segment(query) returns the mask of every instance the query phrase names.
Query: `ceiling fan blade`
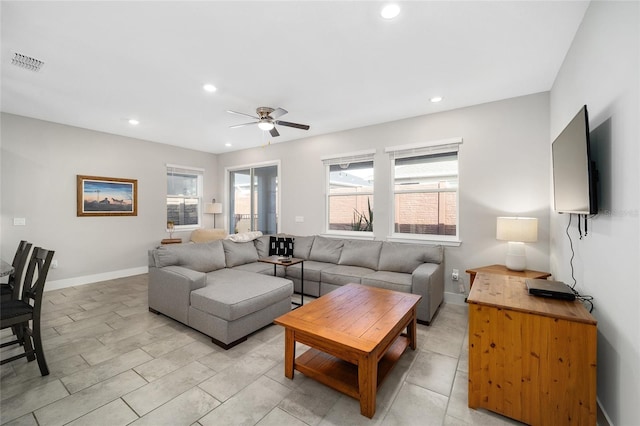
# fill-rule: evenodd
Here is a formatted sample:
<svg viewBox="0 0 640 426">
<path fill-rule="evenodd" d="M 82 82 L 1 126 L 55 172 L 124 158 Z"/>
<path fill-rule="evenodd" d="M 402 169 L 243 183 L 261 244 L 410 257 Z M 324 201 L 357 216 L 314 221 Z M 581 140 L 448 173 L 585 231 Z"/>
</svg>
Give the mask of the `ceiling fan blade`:
<svg viewBox="0 0 640 426">
<path fill-rule="evenodd" d="M 273 119 L 277 118 L 288 113 L 288 111 L 282 108 L 279 107 L 277 108 L 269 114 Z"/>
<path fill-rule="evenodd" d="M 258 123 L 256 122 L 249 122 L 251 123 L 246 123 L 240 124 L 229 126 L 231 128 L 235 128 L 242 127 L 250 125 L 254 125 Z"/>
<path fill-rule="evenodd" d="M 307 125 L 301 124 L 284 121 L 276 121 L 276 124 L 284 126 L 291 127 L 304 130 L 309 130 L 311 126 Z"/>
<path fill-rule="evenodd" d="M 278 137 L 280 135 L 276 128 L 275 127 L 273 128 L 269 131 L 272 137 Z"/>
<path fill-rule="evenodd" d="M 256 119 L 260 119 L 256 116 L 255 116 L 248 114 L 240 112 L 233 111 L 231 110 L 227 110 L 228 113 L 230 113 L 245 116 Z"/>
</svg>

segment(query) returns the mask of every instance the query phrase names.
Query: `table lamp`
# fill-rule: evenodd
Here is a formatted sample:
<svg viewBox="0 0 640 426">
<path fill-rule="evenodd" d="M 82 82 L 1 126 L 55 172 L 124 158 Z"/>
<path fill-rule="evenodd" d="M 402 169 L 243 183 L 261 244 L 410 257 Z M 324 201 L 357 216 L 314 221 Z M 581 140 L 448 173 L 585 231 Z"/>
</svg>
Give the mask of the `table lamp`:
<svg viewBox="0 0 640 426">
<path fill-rule="evenodd" d="M 522 271 L 526 269 L 526 256 L 524 242 L 537 242 L 537 231 L 538 219 L 526 217 L 497 217 L 497 223 L 496 240 L 508 241 L 508 250 L 506 260 L 506 266 L 509 270 Z"/>
<path fill-rule="evenodd" d="M 215 198 L 214 200 L 213 198 L 212 203 L 206 203 L 205 206 L 204 213 L 207 214 L 213 214 L 214 216 L 214 228 L 216 228 L 215 221 L 215 215 L 218 214 L 222 213 L 222 204 L 220 203 L 216 203 Z"/>
</svg>

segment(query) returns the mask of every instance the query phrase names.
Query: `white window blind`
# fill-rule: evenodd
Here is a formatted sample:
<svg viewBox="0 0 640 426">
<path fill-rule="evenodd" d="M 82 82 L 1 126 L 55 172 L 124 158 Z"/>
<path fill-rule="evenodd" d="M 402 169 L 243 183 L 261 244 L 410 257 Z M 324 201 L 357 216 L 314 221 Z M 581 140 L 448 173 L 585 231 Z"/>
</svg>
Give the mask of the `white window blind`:
<svg viewBox="0 0 640 426">
<path fill-rule="evenodd" d="M 351 163 L 370 161 L 372 161 L 376 152 L 374 148 L 373 150 L 368 150 L 351 153 L 342 154 L 338 155 L 326 156 L 321 158 L 325 166 L 336 165 L 342 165 L 346 167 Z"/>
<path fill-rule="evenodd" d="M 462 138 L 453 138 L 416 144 L 395 146 L 385 148 L 385 153 L 390 154 L 392 160 L 402 158 L 441 154 L 458 152 L 459 146 L 463 142 Z"/>
</svg>

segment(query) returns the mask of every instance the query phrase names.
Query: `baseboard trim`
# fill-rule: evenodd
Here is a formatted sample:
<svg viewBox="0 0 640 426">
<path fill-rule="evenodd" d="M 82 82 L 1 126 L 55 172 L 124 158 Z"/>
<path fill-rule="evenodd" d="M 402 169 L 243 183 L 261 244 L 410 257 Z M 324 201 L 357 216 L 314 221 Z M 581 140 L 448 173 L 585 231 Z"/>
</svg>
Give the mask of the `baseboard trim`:
<svg viewBox="0 0 640 426">
<path fill-rule="evenodd" d="M 446 303 L 458 305 L 465 305 L 466 303 L 466 294 L 454 293 L 449 292 L 445 292 L 444 295 L 444 302 Z"/>
<path fill-rule="evenodd" d="M 609 417 L 603 407 L 599 398 L 596 398 L 598 414 L 597 412 L 597 425 L 600 426 L 613 426 L 614 424 Z"/>
<path fill-rule="evenodd" d="M 45 291 L 57 290 L 70 287 L 82 285 L 120 278 L 137 275 L 148 273 L 148 266 L 139 267 L 96 274 L 51 281 L 47 281 L 45 287 Z"/>
</svg>

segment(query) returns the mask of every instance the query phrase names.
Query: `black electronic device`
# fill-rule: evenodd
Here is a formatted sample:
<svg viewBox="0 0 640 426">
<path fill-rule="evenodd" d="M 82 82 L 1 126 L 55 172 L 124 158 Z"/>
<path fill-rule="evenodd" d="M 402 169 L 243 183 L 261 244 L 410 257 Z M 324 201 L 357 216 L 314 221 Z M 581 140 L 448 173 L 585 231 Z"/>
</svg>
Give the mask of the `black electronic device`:
<svg viewBox="0 0 640 426">
<path fill-rule="evenodd" d="M 554 141 L 552 145 L 552 161 L 554 196 L 554 210 L 559 213 L 596 214 L 598 210 L 597 201 L 597 171 L 591 153 L 587 107 L 585 104 Z"/>
<path fill-rule="evenodd" d="M 562 282 L 540 279 L 526 279 L 525 281 L 529 294 L 536 296 L 546 297 L 571 301 L 575 300 L 576 296 L 572 289 L 566 284 Z"/>
</svg>

